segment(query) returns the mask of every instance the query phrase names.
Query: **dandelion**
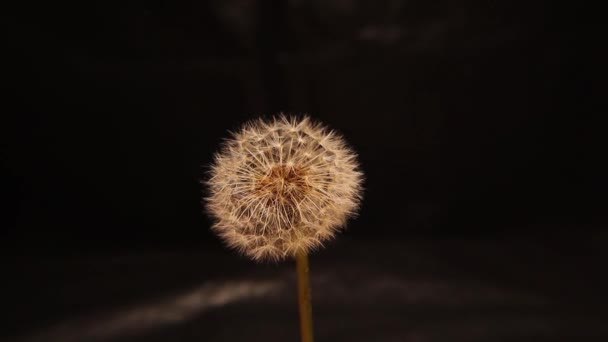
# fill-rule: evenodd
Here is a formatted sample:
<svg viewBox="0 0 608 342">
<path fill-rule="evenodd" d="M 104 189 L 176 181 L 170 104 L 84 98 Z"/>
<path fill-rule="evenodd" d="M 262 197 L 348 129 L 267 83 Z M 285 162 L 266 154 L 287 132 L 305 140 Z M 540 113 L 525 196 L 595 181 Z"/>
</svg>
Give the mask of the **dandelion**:
<svg viewBox="0 0 608 342">
<path fill-rule="evenodd" d="M 307 117 L 301 119 L 289 118 L 282 115 L 267 121 L 260 119 L 247 123 L 227 141 L 215 158 L 208 181 L 209 195 L 206 201 L 207 210 L 216 219 L 212 229 L 230 246 L 256 260 L 281 260 L 293 256 L 296 260 L 299 310 L 302 342 L 313 342 L 312 315 L 308 259 L 308 253 L 334 237 L 339 230 L 345 226 L 347 219 L 355 214 L 361 202 L 363 176 L 356 159 L 356 155 L 346 144 L 341 136 Z"/>
<path fill-rule="evenodd" d="M 212 229 L 230 246 L 256 260 L 281 260 L 287 257 L 295 257 L 298 251 L 309 252 L 332 238 L 345 224 L 348 218 L 355 214 L 360 204 L 362 176 L 354 153 L 346 144 L 341 136 L 306 117 L 300 120 L 281 116 L 268 121 L 260 119 L 247 123 L 225 143 L 211 168 L 211 176 L 207 183 L 210 193 L 206 202 L 208 210 L 216 220 Z"/>
</svg>

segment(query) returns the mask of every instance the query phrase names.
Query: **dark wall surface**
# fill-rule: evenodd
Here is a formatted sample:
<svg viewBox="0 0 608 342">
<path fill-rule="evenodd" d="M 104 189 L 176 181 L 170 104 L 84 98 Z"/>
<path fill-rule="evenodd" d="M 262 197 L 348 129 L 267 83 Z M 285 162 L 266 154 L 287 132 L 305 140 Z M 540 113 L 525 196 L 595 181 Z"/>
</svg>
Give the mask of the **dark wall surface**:
<svg viewBox="0 0 608 342">
<path fill-rule="evenodd" d="M 0 298 L 5 314 L 0 323 L 0 340 L 10 342 L 296 341 L 299 336 L 293 263 L 255 263 L 227 248 L 212 233 L 201 203 L 206 191 L 200 183 L 223 138 L 247 120 L 280 112 L 310 115 L 342 133 L 357 152 L 366 177 L 364 199 L 360 214 L 340 237 L 310 257 L 316 341 L 440 342 L 449 341 L 608 341 L 605 267 L 608 262 L 605 93 L 606 88 L 604 14 L 589 2 L 501 1 L 218 0 L 157 3 L 82 1 L 78 4 L 20 2 L 1 6 L 0 21 L 3 29 L 1 74 L 0 167 Z"/>
<path fill-rule="evenodd" d="M 8 203 L 2 216 L 3 238 L 7 245 L 78 246 L 109 248 L 121 245 L 218 242 L 208 233 L 209 222 L 199 205 L 205 191 L 199 183 L 223 137 L 246 119 L 277 113 L 307 113 L 343 133 L 357 151 L 367 178 L 364 204 L 359 218 L 349 226 L 353 237 L 470 236 L 545 232 L 547 225 L 596 227 L 605 221 L 607 183 L 602 161 L 604 153 L 599 68 L 602 61 L 599 25 L 592 9 L 546 1 L 529 4 L 485 1 L 449 2 L 390 2 L 374 5 L 356 1 L 230 2 L 186 2 L 157 5 L 142 3 L 115 5 L 105 3 L 18 5 L 2 14 L 8 40 L 5 44 L 3 117 L 2 198 Z"/>
</svg>

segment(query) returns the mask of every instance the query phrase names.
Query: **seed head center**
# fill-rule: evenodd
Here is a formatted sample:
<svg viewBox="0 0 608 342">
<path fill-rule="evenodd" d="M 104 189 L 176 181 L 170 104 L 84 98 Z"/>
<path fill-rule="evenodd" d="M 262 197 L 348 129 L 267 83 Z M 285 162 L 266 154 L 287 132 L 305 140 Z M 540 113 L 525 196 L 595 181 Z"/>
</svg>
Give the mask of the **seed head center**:
<svg viewBox="0 0 608 342">
<path fill-rule="evenodd" d="M 301 197 L 305 193 L 307 188 L 306 184 L 305 173 L 302 169 L 294 166 L 278 165 L 272 168 L 266 175 L 262 176 L 258 183 L 257 190 L 275 196 L 277 200 L 286 200 L 289 198 L 294 198 Z"/>
</svg>

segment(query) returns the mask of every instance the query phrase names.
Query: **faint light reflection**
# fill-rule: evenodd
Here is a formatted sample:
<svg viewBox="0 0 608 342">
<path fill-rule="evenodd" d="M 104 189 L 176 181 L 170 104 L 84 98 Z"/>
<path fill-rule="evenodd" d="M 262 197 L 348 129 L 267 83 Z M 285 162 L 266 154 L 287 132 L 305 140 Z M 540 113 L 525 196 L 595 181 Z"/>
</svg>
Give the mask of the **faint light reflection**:
<svg viewBox="0 0 608 342">
<path fill-rule="evenodd" d="M 174 324 L 194 318 L 199 314 L 213 308 L 225 305 L 242 299 L 260 297 L 270 293 L 274 293 L 282 287 L 281 281 L 242 281 L 241 282 L 215 283 L 206 284 L 176 297 L 146 304 L 114 313 L 100 316 L 96 315 L 66 321 L 55 325 L 46 330 L 27 337 L 21 341 L 60 341 L 64 342 L 77 341 L 89 341 L 102 340 L 118 336 L 134 334 L 166 325 Z"/>
</svg>

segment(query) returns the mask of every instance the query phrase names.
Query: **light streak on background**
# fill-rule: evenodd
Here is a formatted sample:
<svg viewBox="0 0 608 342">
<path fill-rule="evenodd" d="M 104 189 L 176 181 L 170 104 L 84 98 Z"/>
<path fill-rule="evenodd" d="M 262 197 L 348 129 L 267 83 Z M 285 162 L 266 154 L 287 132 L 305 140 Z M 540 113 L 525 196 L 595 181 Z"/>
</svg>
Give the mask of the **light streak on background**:
<svg viewBox="0 0 608 342">
<path fill-rule="evenodd" d="M 204 312 L 229 304 L 243 300 L 255 298 L 275 293 L 283 287 L 283 283 L 276 281 L 241 281 L 204 284 L 187 292 L 179 294 L 172 298 L 168 298 L 119 311 L 105 315 L 93 315 L 81 318 L 69 319 L 52 326 L 44 331 L 35 333 L 22 339 L 23 342 L 46 341 L 60 341 L 64 342 L 87 341 L 100 341 L 120 336 L 136 334 L 193 319 Z"/>
</svg>

